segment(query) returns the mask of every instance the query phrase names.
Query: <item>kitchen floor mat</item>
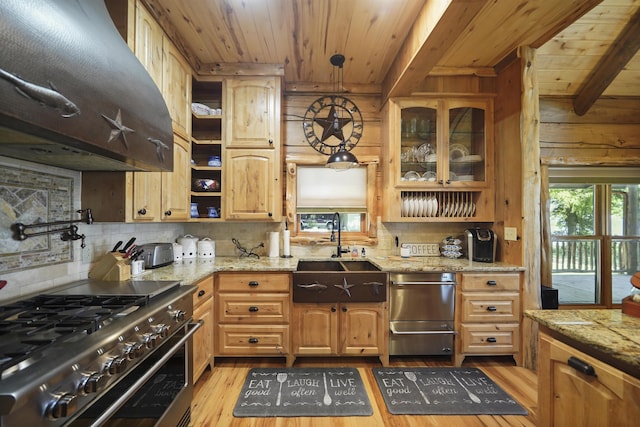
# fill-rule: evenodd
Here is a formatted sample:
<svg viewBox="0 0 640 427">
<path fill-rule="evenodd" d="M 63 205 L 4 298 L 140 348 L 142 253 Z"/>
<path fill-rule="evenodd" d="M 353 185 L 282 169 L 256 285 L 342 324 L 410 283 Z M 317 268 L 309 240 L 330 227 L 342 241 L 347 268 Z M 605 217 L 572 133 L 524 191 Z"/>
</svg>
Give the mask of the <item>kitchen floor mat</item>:
<svg viewBox="0 0 640 427">
<path fill-rule="evenodd" d="M 235 417 L 272 417 L 371 416 L 373 412 L 358 370 L 354 368 L 253 368 L 248 373 L 233 412 Z"/>
<path fill-rule="evenodd" d="M 373 373 L 388 410 L 391 414 L 405 415 L 528 415 L 527 411 L 483 372 L 477 368 L 373 368 Z"/>
</svg>

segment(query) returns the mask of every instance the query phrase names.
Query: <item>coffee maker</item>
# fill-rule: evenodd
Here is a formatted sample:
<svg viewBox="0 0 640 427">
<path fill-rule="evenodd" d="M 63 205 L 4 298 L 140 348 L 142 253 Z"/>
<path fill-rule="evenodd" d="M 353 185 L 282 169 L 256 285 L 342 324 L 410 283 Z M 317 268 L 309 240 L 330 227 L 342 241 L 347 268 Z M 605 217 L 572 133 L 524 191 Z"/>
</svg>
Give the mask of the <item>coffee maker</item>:
<svg viewBox="0 0 640 427">
<path fill-rule="evenodd" d="M 495 234 L 492 230 L 485 228 L 475 228 L 473 229 L 464 230 L 467 237 L 468 256 L 470 261 L 476 261 L 480 262 L 493 263 L 495 260 L 497 238 Z"/>
</svg>

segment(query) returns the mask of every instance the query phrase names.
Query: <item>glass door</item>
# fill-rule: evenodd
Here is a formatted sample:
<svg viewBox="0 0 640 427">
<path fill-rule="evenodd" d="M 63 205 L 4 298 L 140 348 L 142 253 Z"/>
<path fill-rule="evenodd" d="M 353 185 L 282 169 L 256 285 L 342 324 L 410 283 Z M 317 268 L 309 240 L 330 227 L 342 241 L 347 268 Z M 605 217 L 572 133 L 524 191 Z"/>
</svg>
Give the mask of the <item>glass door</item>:
<svg viewBox="0 0 640 427">
<path fill-rule="evenodd" d="M 410 183 L 436 183 L 438 174 L 437 139 L 437 123 L 438 113 L 435 102 L 432 106 L 415 106 L 401 109 L 400 144 L 400 172 L 399 181 Z"/>
</svg>

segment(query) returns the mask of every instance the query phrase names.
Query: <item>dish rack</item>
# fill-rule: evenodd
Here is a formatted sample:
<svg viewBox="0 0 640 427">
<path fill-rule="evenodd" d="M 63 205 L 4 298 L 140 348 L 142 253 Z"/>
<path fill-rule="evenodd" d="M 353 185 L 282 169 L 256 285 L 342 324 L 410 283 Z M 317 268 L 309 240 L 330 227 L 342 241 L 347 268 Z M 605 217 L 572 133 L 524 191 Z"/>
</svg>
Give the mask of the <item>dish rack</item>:
<svg viewBox="0 0 640 427">
<path fill-rule="evenodd" d="M 401 194 L 401 217 L 410 218 L 430 218 L 434 217 L 451 218 L 474 218 L 476 211 L 476 202 L 474 192 L 441 192 L 419 191 L 403 191 Z"/>
</svg>

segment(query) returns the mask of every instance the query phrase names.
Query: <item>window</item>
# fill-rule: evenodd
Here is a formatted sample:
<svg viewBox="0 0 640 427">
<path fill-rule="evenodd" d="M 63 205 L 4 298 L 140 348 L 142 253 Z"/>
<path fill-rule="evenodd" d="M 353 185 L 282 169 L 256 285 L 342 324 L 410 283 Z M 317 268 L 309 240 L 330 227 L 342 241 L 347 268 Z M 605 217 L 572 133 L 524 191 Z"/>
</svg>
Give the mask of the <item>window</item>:
<svg viewBox="0 0 640 427">
<path fill-rule="evenodd" d="M 638 194 L 640 190 L 640 178 L 638 170 L 606 168 L 557 168 L 549 171 L 549 213 L 551 237 L 552 286 L 558 289 L 559 303 L 563 305 L 586 305 L 608 307 L 618 303 L 630 293 L 630 278 L 640 267 L 640 224 L 638 216 L 640 206 Z"/>
<path fill-rule="evenodd" d="M 287 215 L 289 219 L 295 218 L 296 223 L 292 230 L 292 237 L 302 242 L 331 244 L 329 239 L 333 230 L 337 231 L 337 218 L 334 214 L 339 212 L 342 240 L 345 246 L 351 242 L 374 244 L 377 230 L 375 226 L 376 214 L 375 197 L 377 162 L 365 163 L 357 168 L 339 171 L 327 168 L 322 164 L 302 164 L 288 163 L 287 168 Z"/>
</svg>

